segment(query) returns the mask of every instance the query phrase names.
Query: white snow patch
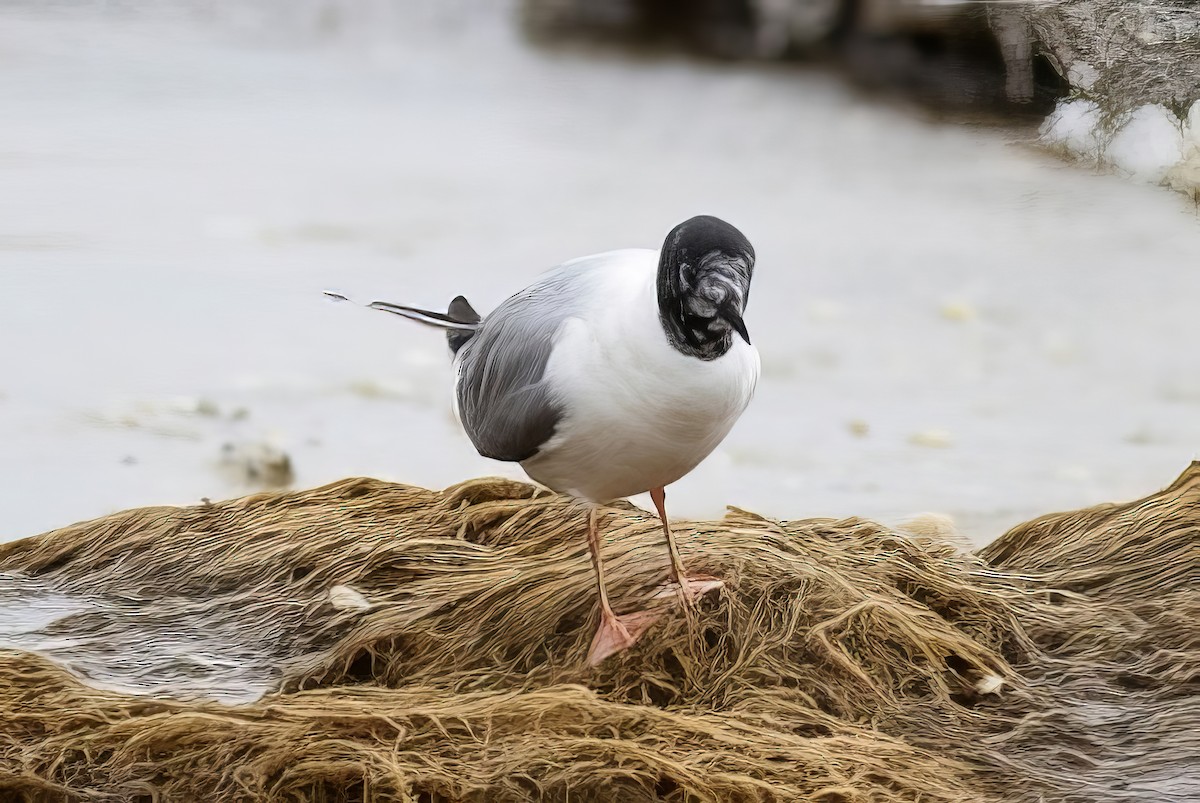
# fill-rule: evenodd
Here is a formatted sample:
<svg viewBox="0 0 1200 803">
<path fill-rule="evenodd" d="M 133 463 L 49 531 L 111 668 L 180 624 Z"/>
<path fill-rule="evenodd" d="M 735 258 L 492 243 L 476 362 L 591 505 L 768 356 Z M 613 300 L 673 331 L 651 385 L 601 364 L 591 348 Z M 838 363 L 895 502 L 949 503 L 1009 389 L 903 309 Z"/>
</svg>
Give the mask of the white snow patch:
<svg viewBox="0 0 1200 803">
<path fill-rule="evenodd" d="M 1169 171 L 1183 160 L 1183 134 L 1179 118 L 1166 107 L 1156 104 L 1147 104 L 1133 111 L 1128 120 L 1117 132 L 1109 144 L 1106 154 L 1107 160 L 1119 171 L 1127 174 L 1137 180 L 1152 183 L 1160 183 L 1165 179 Z"/>
<path fill-rule="evenodd" d="M 1200 100 L 1196 100 L 1191 106 L 1187 115 L 1184 127 L 1184 137 L 1185 145 L 1200 151 Z"/>
<path fill-rule="evenodd" d="M 1182 132 L 1182 146 L 1183 156 L 1182 161 L 1173 168 L 1168 177 L 1170 183 L 1174 188 L 1189 193 L 1195 198 L 1200 197 L 1200 101 L 1196 101 L 1192 105 L 1186 117 Z"/>
<path fill-rule="evenodd" d="M 1043 143 L 1051 147 L 1060 149 L 1075 157 L 1095 161 L 1099 160 L 1103 146 L 1102 116 L 1100 108 L 1095 102 L 1082 99 L 1061 101 L 1043 123 L 1039 131 Z"/>
</svg>

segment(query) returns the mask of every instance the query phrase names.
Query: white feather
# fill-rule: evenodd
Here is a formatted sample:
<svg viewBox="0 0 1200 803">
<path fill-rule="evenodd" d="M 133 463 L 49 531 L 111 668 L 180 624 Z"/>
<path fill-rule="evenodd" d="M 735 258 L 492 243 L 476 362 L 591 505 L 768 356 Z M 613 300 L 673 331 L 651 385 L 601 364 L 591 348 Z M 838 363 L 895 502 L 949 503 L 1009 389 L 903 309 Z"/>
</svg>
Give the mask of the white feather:
<svg viewBox="0 0 1200 803">
<path fill-rule="evenodd" d="M 340 584 L 330 587 L 328 594 L 330 604 L 341 610 L 366 610 L 372 608 L 372 603 L 359 591 L 349 586 Z"/>
</svg>

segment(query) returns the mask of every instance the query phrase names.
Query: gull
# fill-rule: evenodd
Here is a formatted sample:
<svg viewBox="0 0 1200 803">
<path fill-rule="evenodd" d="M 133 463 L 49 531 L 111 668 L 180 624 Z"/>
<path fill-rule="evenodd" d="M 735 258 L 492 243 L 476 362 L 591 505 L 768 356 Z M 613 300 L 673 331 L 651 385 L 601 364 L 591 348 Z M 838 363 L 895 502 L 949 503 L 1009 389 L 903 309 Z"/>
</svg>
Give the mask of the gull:
<svg viewBox="0 0 1200 803">
<path fill-rule="evenodd" d="M 454 414 L 480 455 L 517 464 L 536 482 L 588 505 L 588 540 L 598 592 L 601 619 L 587 658 L 591 666 L 634 644 L 656 617 L 645 610 L 617 616 L 607 595 L 598 522 L 598 505 L 648 491 L 661 522 L 669 554 L 668 577 L 686 604 L 723 585 L 719 579 L 687 574 L 666 514 L 665 488 L 690 473 L 725 438 L 752 398 L 761 365 L 743 319 L 755 261 L 754 249 L 739 229 L 715 217 L 698 215 L 672 228 L 660 249 L 623 249 L 561 263 L 482 318 L 461 295 L 442 313 L 378 301 L 366 305 L 445 330 L 455 365 Z M 333 299 L 346 300 L 344 295 L 326 291 Z"/>
</svg>

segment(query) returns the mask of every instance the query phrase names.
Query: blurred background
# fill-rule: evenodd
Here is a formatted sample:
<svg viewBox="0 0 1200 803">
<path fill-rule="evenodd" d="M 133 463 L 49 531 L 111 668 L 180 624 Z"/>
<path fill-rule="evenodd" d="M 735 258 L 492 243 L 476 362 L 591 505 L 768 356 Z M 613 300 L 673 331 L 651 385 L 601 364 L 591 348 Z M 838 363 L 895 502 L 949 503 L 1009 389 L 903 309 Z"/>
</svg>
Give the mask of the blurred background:
<svg viewBox="0 0 1200 803">
<path fill-rule="evenodd" d="M 460 292 L 484 312 L 561 260 L 618 247 L 658 247 L 669 228 L 693 214 L 718 214 L 746 232 L 759 256 L 747 322 L 764 361 L 757 398 L 730 437 L 706 463 L 670 490 L 675 516 L 716 517 L 728 503 L 780 518 L 863 515 L 894 523 L 926 510 L 950 514 L 977 544 L 1038 513 L 1142 495 L 1171 481 L 1199 451 L 1200 357 L 1193 344 L 1200 285 L 1200 219 L 1188 196 L 1068 162 L 1038 144 L 1039 124 L 1072 89 L 1053 64 L 978 4 L 761 0 L 682 2 L 310 0 L 287 2 L 0 2 L 0 541 L 137 505 L 194 503 L 274 487 L 306 487 L 358 474 L 439 488 L 479 474 L 522 476 L 519 467 L 481 459 L 452 420 L 450 357 L 441 333 L 322 297 L 322 289 L 438 309 Z"/>
</svg>

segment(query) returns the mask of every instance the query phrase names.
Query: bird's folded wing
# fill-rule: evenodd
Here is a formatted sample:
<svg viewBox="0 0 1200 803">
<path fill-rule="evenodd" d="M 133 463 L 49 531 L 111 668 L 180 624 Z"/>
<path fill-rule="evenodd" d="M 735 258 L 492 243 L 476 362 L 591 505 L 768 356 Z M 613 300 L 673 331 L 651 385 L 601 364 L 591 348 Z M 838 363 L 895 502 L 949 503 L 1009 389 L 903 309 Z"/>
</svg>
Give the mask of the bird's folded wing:
<svg viewBox="0 0 1200 803">
<path fill-rule="evenodd" d="M 553 390 L 545 380 L 545 372 L 560 325 L 577 311 L 580 302 L 575 272 L 555 271 L 506 301 L 486 318 L 474 336 L 461 350 L 457 392 L 459 415 L 469 436 L 481 455 L 500 460 L 518 462 L 531 458 L 551 438 L 564 412 Z"/>
</svg>

